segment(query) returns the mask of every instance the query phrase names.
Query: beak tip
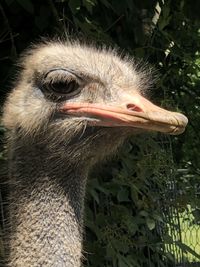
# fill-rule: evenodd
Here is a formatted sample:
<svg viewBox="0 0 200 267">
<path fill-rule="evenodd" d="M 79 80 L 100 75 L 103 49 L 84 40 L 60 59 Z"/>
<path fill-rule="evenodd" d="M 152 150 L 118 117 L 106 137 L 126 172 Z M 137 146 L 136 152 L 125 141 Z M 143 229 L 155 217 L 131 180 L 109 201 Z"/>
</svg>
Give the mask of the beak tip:
<svg viewBox="0 0 200 267">
<path fill-rule="evenodd" d="M 170 133 L 170 135 L 178 135 L 182 134 L 185 130 L 185 127 L 177 127 L 173 129 Z"/>
<path fill-rule="evenodd" d="M 175 115 L 176 123 L 177 121 L 176 125 L 170 133 L 172 135 L 178 135 L 182 134 L 185 130 L 186 127 L 188 123 L 188 118 L 184 115 L 180 113 L 176 113 Z"/>
<path fill-rule="evenodd" d="M 182 126 L 183 124 L 185 128 L 186 127 L 188 123 L 188 119 L 185 115 L 181 114 L 179 114 L 180 119 L 182 122 Z"/>
</svg>

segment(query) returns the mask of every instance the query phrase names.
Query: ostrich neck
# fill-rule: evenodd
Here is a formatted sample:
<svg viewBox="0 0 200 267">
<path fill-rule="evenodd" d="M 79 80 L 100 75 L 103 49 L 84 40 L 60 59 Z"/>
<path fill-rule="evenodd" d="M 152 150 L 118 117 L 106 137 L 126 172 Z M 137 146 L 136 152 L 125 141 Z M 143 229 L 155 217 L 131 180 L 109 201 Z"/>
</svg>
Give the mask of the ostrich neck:
<svg viewBox="0 0 200 267">
<path fill-rule="evenodd" d="M 81 264 L 82 223 L 83 208 L 87 170 L 75 164 L 69 164 L 68 159 L 61 160 L 60 155 L 56 156 L 56 153 L 51 157 L 46 149 L 45 145 L 30 145 L 24 141 L 20 144 L 18 139 L 17 146 L 10 157 L 10 173 L 11 195 L 9 209 L 11 225 L 10 229 L 8 266 L 17 267 L 25 266 L 28 267 L 79 267 Z M 12 147 L 16 147 L 14 143 Z"/>
</svg>

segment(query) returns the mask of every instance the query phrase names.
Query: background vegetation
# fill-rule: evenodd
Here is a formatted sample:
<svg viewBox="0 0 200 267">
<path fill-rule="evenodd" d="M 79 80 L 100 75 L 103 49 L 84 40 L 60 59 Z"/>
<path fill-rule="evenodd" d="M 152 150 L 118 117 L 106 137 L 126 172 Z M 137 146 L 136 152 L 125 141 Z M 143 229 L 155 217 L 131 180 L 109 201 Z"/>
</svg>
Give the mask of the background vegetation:
<svg viewBox="0 0 200 267">
<path fill-rule="evenodd" d="M 63 38 L 67 38 L 71 35 L 84 39 L 92 40 L 99 44 L 103 43 L 109 46 L 115 46 L 139 59 L 150 62 L 158 71 L 158 79 L 154 89 L 150 94 L 155 103 L 160 103 L 166 107 L 184 112 L 188 117 L 190 122 L 186 132 L 182 136 L 170 138 L 157 135 L 134 137 L 123 148 L 118 158 L 104 165 L 101 172 L 94 171 L 88 185 L 88 193 L 86 201 L 86 211 L 85 266 L 99 267 L 168 266 L 174 266 L 175 262 L 182 261 L 186 258 L 191 261 L 199 261 L 200 248 L 194 244 L 200 242 L 194 238 L 186 238 L 188 234 L 178 234 L 177 222 L 189 221 L 191 227 L 198 230 L 200 219 L 200 201 L 199 197 L 200 171 L 199 151 L 200 147 L 200 21 L 199 13 L 200 5 L 199 0 L 156 0 L 133 0 L 46 0 L 42 1 L 24 0 L 0 0 L 0 100 L 2 105 L 16 71 L 15 63 L 19 55 L 30 43 L 38 40 L 40 36 L 51 37 L 56 35 Z M 0 241 L 0 250 L 3 257 L 4 249 Z M 3 151 L 0 153 L 0 160 L 4 161 Z M 1 140 L 4 130 L 1 126 L 0 131 Z M 191 215 L 185 219 L 184 212 Z"/>
</svg>

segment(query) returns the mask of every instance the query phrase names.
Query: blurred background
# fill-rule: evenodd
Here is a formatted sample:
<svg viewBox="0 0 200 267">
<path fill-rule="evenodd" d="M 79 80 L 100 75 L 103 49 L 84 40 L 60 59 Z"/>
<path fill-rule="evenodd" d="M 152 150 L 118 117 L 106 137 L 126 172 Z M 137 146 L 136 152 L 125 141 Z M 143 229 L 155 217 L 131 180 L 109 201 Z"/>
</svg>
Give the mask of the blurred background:
<svg viewBox="0 0 200 267">
<path fill-rule="evenodd" d="M 37 42 L 41 37 L 67 39 L 76 38 L 93 42 L 100 45 L 116 47 L 123 53 L 128 53 L 137 59 L 151 64 L 157 71 L 157 80 L 149 96 L 153 102 L 161 105 L 166 108 L 183 112 L 189 119 L 189 124 L 185 133 L 177 137 L 172 137 L 156 134 L 136 136 L 127 142 L 121 150 L 119 155 L 93 172 L 88 183 L 86 202 L 84 249 L 84 267 L 177 267 L 200 266 L 200 159 L 199 155 L 200 147 L 200 1 L 178 0 L 125 0 L 121 1 L 111 0 L 46 0 L 42 1 L 24 0 L 0 0 L 0 103 L 1 107 L 12 86 L 13 81 L 17 75 L 17 68 L 16 64 L 20 54 L 31 44 Z M 6 192 L 6 186 L 0 181 L 0 267 L 6 250 L 1 237 L 5 226 L 4 199 Z M 6 155 L 3 140 L 5 129 L 0 125 L 0 161 L 2 165 L 6 162 Z"/>
</svg>

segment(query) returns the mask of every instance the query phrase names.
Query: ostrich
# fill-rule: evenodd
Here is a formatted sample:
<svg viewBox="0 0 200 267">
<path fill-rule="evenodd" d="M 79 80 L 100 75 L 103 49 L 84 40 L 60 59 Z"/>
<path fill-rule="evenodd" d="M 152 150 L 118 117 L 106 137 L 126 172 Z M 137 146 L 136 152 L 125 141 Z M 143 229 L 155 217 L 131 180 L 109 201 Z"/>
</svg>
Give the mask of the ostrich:
<svg viewBox="0 0 200 267">
<path fill-rule="evenodd" d="M 136 67 L 131 59 L 119 57 L 115 51 L 100 49 L 74 42 L 47 42 L 32 47 L 21 59 L 21 72 L 14 88 L 8 97 L 4 107 L 3 122 L 8 131 L 9 180 L 10 187 L 9 208 L 9 227 L 6 236 L 7 254 L 7 266 L 18 267 L 80 267 L 82 255 L 82 234 L 84 199 L 86 185 L 88 174 L 94 164 L 113 153 L 131 135 L 139 129 L 149 131 L 158 131 L 175 135 L 183 132 L 187 123 L 187 118 L 183 115 L 165 110 L 153 104 L 144 97 L 144 91 L 148 86 L 150 80 L 144 70 L 140 70 Z"/>
</svg>

